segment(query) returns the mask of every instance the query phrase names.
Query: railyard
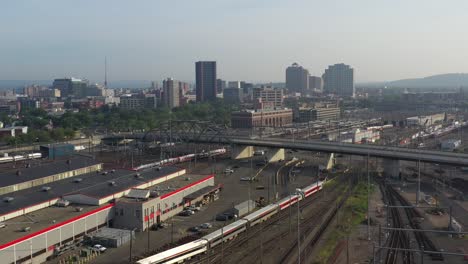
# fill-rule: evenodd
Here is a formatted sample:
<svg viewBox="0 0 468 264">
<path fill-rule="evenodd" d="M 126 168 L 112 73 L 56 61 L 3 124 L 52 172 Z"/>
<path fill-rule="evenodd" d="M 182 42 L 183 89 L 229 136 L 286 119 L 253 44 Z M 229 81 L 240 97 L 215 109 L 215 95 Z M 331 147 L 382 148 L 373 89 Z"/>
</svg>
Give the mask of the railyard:
<svg viewBox="0 0 468 264">
<path fill-rule="evenodd" d="M 340 154 L 333 156 L 308 151 L 286 150 L 284 159 L 268 162 L 261 149 L 251 158 L 233 159 L 225 152 L 215 155 L 206 154 L 224 146 L 187 144 L 159 150 L 133 150 L 127 146 L 91 152 L 95 158 L 82 164 L 99 166 L 96 172 L 77 174 L 69 178 L 57 179 L 47 184 L 47 191 L 40 185 L 13 193 L 14 203 L 2 203 L 2 211 L 32 205 L 26 197 L 46 197 L 47 205 L 11 219 L 5 219 L 6 229 L 1 240 L 4 249 L 25 241 L 39 242 L 35 236 L 45 236 L 46 245 L 54 245 L 34 253 L 26 253 L 24 259 L 48 259 L 48 263 L 62 263 L 67 260 L 78 259 L 81 251 L 88 250 L 92 245 L 86 238 L 92 236 L 101 227 L 108 226 L 137 231 L 132 241 L 117 248 L 111 248 L 87 261 L 91 263 L 129 263 L 200 238 L 222 229 L 245 216 L 228 213 L 237 205 L 249 200 L 256 202 L 247 212 L 253 212 L 278 201 L 319 180 L 328 180 L 323 190 L 273 216 L 264 223 L 251 227 L 202 254 L 192 257 L 190 261 L 196 263 L 284 263 L 333 261 L 338 264 L 350 258 L 361 261 L 372 259 L 374 249 L 388 263 L 413 263 L 419 252 L 403 254 L 385 248 L 412 248 L 418 250 L 420 244 L 435 251 L 458 252 L 459 256 L 443 256 L 454 263 L 458 262 L 465 252 L 464 244 L 456 239 L 433 234 L 415 235 L 411 232 L 395 230 L 379 231 L 378 224 L 385 213 L 385 205 L 389 204 L 387 191 L 381 192 L 385 196 L 371 195 L 369 215 L 371 224 L 366 232 L 365 209 L 360 208 L 357 219 L 346 199 L 355 197 L 352 181 L 367 185 L 366 158 Z M 421 190 L 425 196 L 436 198 L 440 204 L 453 209 L 450 213 L 462 226 L 466 225 L 466 202 L 449 199 L 464 193 L 464 171 L 446 166 L 423 164 L 421 168 Z M 397 228 L 409 227 L 416 216 L 422 218 L 421 229 L 443 229 L 442 221 L 448 222 L 448 208 L 441 217 L 419 210 L 418 214 L 396 209 L 388 212 L 391 226 Z M 398 194 L 409 202 L 399 204 L 414 205 L 418 171 L 414 162 L 400 162 L 400 177 L 390 181 Z M 70 163 L 65 159 L 16 162 L 13 166 L 2 164 L 11 175 L 22 168 L 47 166 L 39 164 Z M 371 158 L 368 162 L 371 184 L 376 186 L 384 172 L 384 165 L 379 159 Z M 143 213 L 139 221 L 123 221 L 120 208 Z M 153 165 L 144 170 L 135 172 L 135 168 L 164 158 L 178 156 L 177 160 L 169 160 L 162 165 Z M 67 224 L 73 222 L 86 224 L 82 231 L 74 230 L 71 237 L 67 237 Z M 339 214 L 348 215 L 350 209 L 352 221 L 359 219 L 363 223 L 343 224 Z M 52 206 L 61 199 L 68 199 L 72 206 L 64 208 Z M 57 244 L 46 236 L 63 235 Z M 346 235 L 334 236 L 334 230 L 342 230 L 344 225 Z M 194 214 L 183 215 L 186 206 L 193 208 Z M 202 154 L 199 158 L 184 154 L 197 151 Z M 358 255 L 342 248 L 350 248 L 362 253 Z M 13 256 L 12 251 L 3 250 L 4 256 Z M 85 228 L 90 218 L 97 223 Z M 423 260 L 435 261 L 429 253 Z M 73 162 L 64 167 L 78 166 L 80 162 Z M 367 233 L 373 238 L 370 243 L 366 241 Z M 38 171 L 38 178 L 49 177 Z M 325 170 L 331 160 L 333 168 Z M 448 247 L 440 248 L 440 240 Z M 131 189 L 143 190 L 139 194 Z M 415 215 L 405 220 L 407 214 Z M 401 241 L 416 241 L 409 244 Z"/>
</svg>

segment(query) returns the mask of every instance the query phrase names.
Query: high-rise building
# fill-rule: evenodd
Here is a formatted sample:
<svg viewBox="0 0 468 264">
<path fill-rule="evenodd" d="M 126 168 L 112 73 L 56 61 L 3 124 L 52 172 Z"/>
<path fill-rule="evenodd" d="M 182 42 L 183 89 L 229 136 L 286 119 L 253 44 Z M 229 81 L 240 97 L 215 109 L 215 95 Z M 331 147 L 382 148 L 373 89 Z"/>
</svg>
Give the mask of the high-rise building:
<svg viewBox="0 0 468 264">
<path fill-rule="evenodd" d="M 180 86 L 178 81 L 174 80 L 171 78 L 167 78 L 167 79 L 163 81 L 163 92 L 162 101 L 163 105 L 171 109 L 180 105 Z"/>
<path fill-rule="evenodd" d="M 347 65 L 340 63 L 341 64 L 330 65 L 325 71 L 322 77 L 324 82 L 324 92 L 341 96 L 348 97 L 354 97 L 355 93 L 354 78 L 354 69 Z"/>
<path fill-rule="evenodd" d="M 217 91 L 218 95 L 219 93 L 223 93 L 223 91 L 226 87 L 226 81 L 221 79 L 218 79 L 216 80 L 217 84 Z"/>
<path fill-rule="evenodd" d="M 86 91 L 89 84 L 87 80 L 78 79 L 74 78 L 64 78 L 62 79 L 55 79 L 53 83 L 53 88 L 56 89 L 60 90 L 61 96 L 63 98 L 72 97 L 77 98 L 81 98 L 86 97 Z"/>
<path fill-rule="evenodd" d="M 156 108 L 157 104 L 157 99 L 155 95 L 153 94 L 126 94 L 128 95 L 124 95 L 120 96 L 120 107 L 124 109 L 142 109 L 147 108 L 152 109 Z"/>
<path fill-rule="evenodd" d="M 197 61 L 196 64 L 196 102 L 212 101 L 216 99 L 217 90 L 216 87 L 217 81 L 216 61 Z"/>
<path fill-rule="evenodd" d="M 223 91 L 223 96 L 224 102 L 232 104 L 238 104 L 242 102 L 243 97 L 243 93 L 242 89 L 236 88 L 225 88 Z"/>
<path fill-rule="evenodd" d="M 282 108 L 284 99 L 283 96 L 283 89 L 270 87 L 271 86 L 263 86 L 259 88 L 253 88 L 253 100 L 258 100 L 259 98 L 261 102 L 264 107 L 265 108 L 269 109 Z"/>
<path fill-rule="evenodd" d="M 229 81 L 228 84 L 228 88 L 236 88 L 240 89 L 241 87 L 241 82 L 239 81 Z"/>
<path fill-rule="evenodd" d="M 323 90 L 323 82 L 321 77 L 313 76 L 309 76 L 309 90 L 312 90 L 316 92 L 322 92 Z"/>
<path fill-rule="evenodd" d="M 307 90 L 309 86 L 308 84 L 309 80 L 309 74 L 308 70 L 296 63 L 294 63 L 286 69 L 286 88 L 291 92 L 305 93 Z"/>
</svg>

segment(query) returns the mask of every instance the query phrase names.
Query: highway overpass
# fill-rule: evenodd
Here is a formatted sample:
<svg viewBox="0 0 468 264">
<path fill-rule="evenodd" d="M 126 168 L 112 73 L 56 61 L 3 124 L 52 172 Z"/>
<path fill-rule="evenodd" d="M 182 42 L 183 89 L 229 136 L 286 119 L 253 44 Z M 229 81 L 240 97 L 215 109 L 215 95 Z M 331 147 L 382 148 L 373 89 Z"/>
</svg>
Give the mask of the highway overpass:
<svg viewBox="0 0 468 264">
<path fill-rule="evenodd" d="M 173 135 L 174 138 L 181 137 L 188 139 L 192 142 L 197 143 L 214 143 L 230 145 L 253 146 L 263 148 L 278 148 L 293 149 L 309 151 L 329 153 L 336 153 L 375 157 L 398 160 L 416 161 L 466 167 L 468 167 L 468 154 L 417 149 L 361 144 L 354 144 L 333 142 L 317 141 L 296 140 L 288 139 L 266 138 L 252 138 L 214 135 L 213 136 L 207 135 L 192 137 L 187 134 L 183 135 Z M 126 138 L 134 138 L 143 139 L 142 134 L 125 135 Z M 144 139 L 151 141 L 155 139 L 147 134 Z"/>
</svg>

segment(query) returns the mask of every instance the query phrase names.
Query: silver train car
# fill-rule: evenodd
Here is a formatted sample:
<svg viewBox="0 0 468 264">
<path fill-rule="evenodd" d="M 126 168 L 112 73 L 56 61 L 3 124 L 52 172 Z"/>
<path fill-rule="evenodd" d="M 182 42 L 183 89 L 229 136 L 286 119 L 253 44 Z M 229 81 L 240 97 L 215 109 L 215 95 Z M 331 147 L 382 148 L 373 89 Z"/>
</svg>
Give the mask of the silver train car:
<svg viewBox="0 0 468 264">
<path fill-rule="evenodd" d="M 203 158 L 221 155 L 226 153 L 226 149 L 224 148 L 220 148 L 222 149 L 217 149 L 206 152 L 195 154 L 190 154 L 173 158 L 161 160 L 156 162 L 141 165 L 132 169 L 132 170 L 137 171 L 138 171 L 151 168 L 158 167 L 165 165 L 177 164 L 178 163 L 184 162 L 195 159 L 196 158 Z"/>
<path fill-rule="evenodd" d="M 273 204 L 264 207 L 238 220 L 199 239 L 154 255 L 141 260 L 137 261 L 138 264 L 182 263 L 183 261 L 191 258 L 196 255 L 204 253 L 209 249 L 229 240 L 233 239 L 241 233 L 258 224 L 263 222 L 283 210 L 295 204 L 299 201 L 308 197 L 321 190 L 323 186 L 324 181 L 318 181 L 298 191 L 298 193 L 290 195 Z"/>
</svg>

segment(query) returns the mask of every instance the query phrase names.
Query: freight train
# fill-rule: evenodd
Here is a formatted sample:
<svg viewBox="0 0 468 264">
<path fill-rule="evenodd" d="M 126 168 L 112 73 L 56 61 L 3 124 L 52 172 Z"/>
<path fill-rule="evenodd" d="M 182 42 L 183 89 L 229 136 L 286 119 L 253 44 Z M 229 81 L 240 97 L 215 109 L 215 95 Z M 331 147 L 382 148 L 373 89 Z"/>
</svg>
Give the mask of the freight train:
<svg viewBox="0 0 468 264">
<path fill-rule="evenodd" d="M 230 224 L 199 239 L 159 253 L 136 262 L 139 264 L 157 264 L 164 263 L 168 264 L 175 263 L 179 263 L 189 259 L 195 256 L 203 253 L 221 243 L 235 238 L 239 234 L 247 230 L 256 225 L 265 221 L 274 215 L 319 191 L 322 190 L 324 181 L 318 181 L 302 189 L 298 189 L 296 193 L 288 196 L 273 204 L 264 207 Z"/>
<path fill-rule="evenodd" d="M 30 153 L 32 154 L 22 155 L 18 155 L 2 157 L 0 159 L 0 164 L 2 163 L 6 163 L 18 161 L 34 159 L 38 159 L 42 157 L 42 154 L 40 153 Z"/>
<path fill-rule="evenodd" d="M 196 158 L 204 158 L 216 156 L 225 154 L 226 153 L 226 149 L 224 148 L 220 148 L 222 149 L 217 149 L 205 152 L 203 152 L 195 154 L 189 154 L 182 156 L 166 159 L 156 162 L 141 165 L 131 169 L 137 171 L 150 168 L 159 167 L 165 165 L 175 164 L 192 160 Z"/>
</svg>

